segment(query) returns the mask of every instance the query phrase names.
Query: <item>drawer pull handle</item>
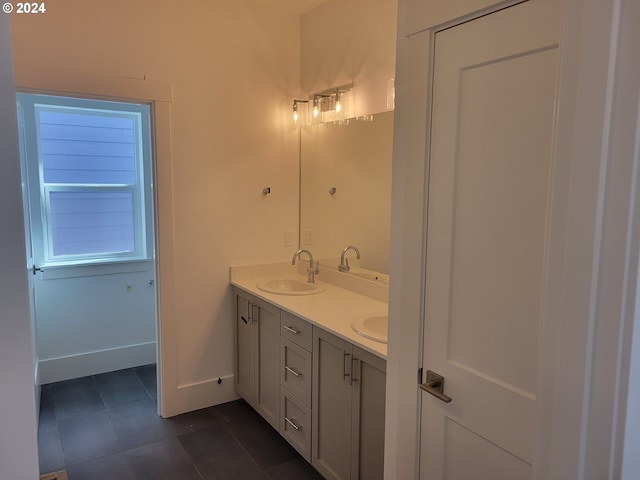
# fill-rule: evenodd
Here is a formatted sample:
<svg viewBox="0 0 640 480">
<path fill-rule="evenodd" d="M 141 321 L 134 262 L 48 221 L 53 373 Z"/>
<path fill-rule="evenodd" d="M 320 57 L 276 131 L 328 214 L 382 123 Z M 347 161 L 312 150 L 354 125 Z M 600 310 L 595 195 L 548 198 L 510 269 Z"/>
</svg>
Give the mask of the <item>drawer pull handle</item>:
<svg viewBox="0 0 640 480">
<path fill-rule="evenodd" d="M 296 335 L 300 333 L 301 332 L 289 326 L 285 325 L 284 324 L 283 328 L 288 331 Z"/>
<path fill-rule="evenodd" d="M 301 375 L 301 374 L 297 372 L 293 369 L 288 366 L 285 365 L 285 370 L 286 370 L 292 374 L 297 377 L 300 377 Z"/>
<path fill-rule="evenodd" d="M 297 431 L 301 429 L 302 427 L 295 424 L 294 421 L 291 420 L 285 416 L 285 421 L 291 425 Z"/>
</svg>

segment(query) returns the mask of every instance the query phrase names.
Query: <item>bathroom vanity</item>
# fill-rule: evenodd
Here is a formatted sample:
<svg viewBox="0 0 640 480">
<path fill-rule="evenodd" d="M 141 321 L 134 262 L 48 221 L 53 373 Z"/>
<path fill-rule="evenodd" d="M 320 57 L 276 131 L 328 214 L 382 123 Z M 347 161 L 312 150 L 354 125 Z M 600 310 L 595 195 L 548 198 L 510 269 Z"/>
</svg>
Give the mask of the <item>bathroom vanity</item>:
<svg viewBox="0 0 640 480">
<path fill-rule="evenodd" d="M 380 331 L 380 318 L 387 318 L 386 287 L 340 273 L 323 270 L 317 283 L 305 285 L 308 278 L 288 263 L 253 267 L 232 267 L 231 274 L 234 301 L 235 363 L 235 390 L 327 479 L 375 479 L 383 477 L 385 388 L 386 380 L 386 344 Z M 363 318 L 378 319 L 371 326 L 376 332 L 368 330 Z"/>
</svg>

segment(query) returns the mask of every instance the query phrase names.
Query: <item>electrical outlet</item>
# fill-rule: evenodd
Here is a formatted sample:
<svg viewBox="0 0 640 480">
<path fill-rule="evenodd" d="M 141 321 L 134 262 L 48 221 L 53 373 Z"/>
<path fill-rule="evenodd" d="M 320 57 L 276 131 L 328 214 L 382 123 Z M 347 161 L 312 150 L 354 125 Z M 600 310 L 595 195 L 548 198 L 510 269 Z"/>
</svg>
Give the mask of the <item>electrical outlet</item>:
<svg viewBox="0 0 640 480">
<path fill-rule="evenodd" d="M 294 232 L 290 230 L 288 230 L 284 232 L 284 246 L 292 246 L 293 244 Z"/>
</svg>

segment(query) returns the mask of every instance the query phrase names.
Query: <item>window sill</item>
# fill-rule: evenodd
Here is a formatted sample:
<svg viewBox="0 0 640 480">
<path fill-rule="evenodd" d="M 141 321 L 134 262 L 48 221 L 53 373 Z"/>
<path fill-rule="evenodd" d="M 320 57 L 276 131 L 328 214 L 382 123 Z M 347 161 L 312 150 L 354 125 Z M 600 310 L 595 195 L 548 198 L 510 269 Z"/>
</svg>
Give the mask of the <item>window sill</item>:
<svg viewBox="0 0 640 480">
<path fill-rule="evenodd" d="M 106 275 L 150 271 L 154 270 L 154 259 L 136 259 L 134 260 L 112 260 L 100 262 L 84 263 L 50 264 L 43 266 L 42 276 L 42 280 L 51 280 L 56 279 L 87 276 Z"/>
</svg>

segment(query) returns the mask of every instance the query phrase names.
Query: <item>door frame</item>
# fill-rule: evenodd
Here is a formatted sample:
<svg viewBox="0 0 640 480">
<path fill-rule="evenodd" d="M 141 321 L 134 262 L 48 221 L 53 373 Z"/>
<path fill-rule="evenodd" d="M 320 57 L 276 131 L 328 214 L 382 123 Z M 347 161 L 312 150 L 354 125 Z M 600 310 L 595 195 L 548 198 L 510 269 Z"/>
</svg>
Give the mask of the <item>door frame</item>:
<svg viewBox="0 0 640 480">
<path fill-rule="evenodd" d="M 15 92 L 9 15 L 2 15 L 0 19 L 0 69 L 4 72 L 0 76 L 0 142 L 3 146 L 2 161 L 0 165 L 0 218 L 2 222 L 0 261 L 2 265 L 0 272 L 0 304 L 2 308 L 2 321 L 0 325 L 0 361 L 4 367 L 0 369 L 0 383 L 5 387 L 0 398 L 0 421 L 4 425 L 0 434 L 0 460 L 3 476 L 10 478 L 35 478 L 39 477 L 37 435 L 35 372 L 35 352 L 33 347 L 34 333 L 31 323 L 28 276 L 25 266 L 26 257 L 24 220 L 22 208 L 21 176 L 19 160 L 18 122 L 15 107 Z"/>
<path fill-rule="evenodd" d="M 622 465 L 631 352 L 640 348 L 629 340 L 635 318 L 635 295 L 640 245 L 640 220 L 632 215 L 639 206 L 637 185 L 640 180 L 636 147 L 640 142 L 636 104 L 627 101 L 639 96 L 640 60 L 630 54 L 636 41 L 631 23 L 640 8 L 633 0 L 564 0 L 562 5 L 559 91 L 555 129 L 554 156 L 564 162 L 554 179 L 548 296 L 541 339 L 544 359 L 539 373 L 541 386 L 535 478 L 617 478 Z M 418 478 L 420 410 L 417 371 L 421 364 L 420 342 L 424 295 L 424 244 L 428 138 L 429 84 L 431 65 L 432 30 L 407 31 L 413 0 L 400 0 L 398 37 L 393 168 L 390 315 L 387 386 L 385 478 Z M 608 372 L 604 384 L 593 381 Z M 615 131 L 611 126 L 632 125 Z M 593 415 L 596 405 L 602 415 Z"/>
<path fill-rule="evenodd" d="M 154 160 L 152 166 L 155 242 L 156 296 L 156 354 L 158 386 L 158 414 L 164 417 L 172 415 L 176 402 L 174 393 L 177 389 L 176 348 L 171 339 L 176 337 L 173 315 L 173 207 L 173 187 L 170 134 L 172 87 L 171 83 L 131 78 L 105 76 L 96 74 L 63 71 L 54 69 L 16 64 L 14 68 L 15 86 L 18 92 L 126 102 L 140 102 L 149 104 L 151 108 L 151 137 Z"/>
<path fill-rule="evenodd" d="M 117 369 L 148 363 L 155 363 L 157 352 L 155 282 L 156 260 L 149 257 L 155 252 L 155 206 L 153 173 L 155 161 L 151 135 L 152 121 L 151 103 L 114 101 L 69 95 L 57 96 L 18 92 L 18 112 L 20 135 L 28 260 L 26 267 L 34 272 L 29 278 L 33 294 L 32 314 L 39 320 L 36 326 L 37 381 L 38 385 L 101 372 L 104 368 Z M 35 139 L 38 122 L 38 107 L 44 105 L 45 111 L 64 109 L 68 107 L 92 109 L 95 113 L 102 109 L 120 112 L 116 115 L 128 115 L 136 125 L 140 140 L 137 145 L 140 152 L 135 159 L 136 189 L 130 187 L 126 190 L 132 194 L 135 242 L 131 256 L 117 254 L 115 263 L 110 256 L 100 255 L 96 258 L 81 258 L 79 263 L 71 259 L 71 264 L 53 257 L 51 221 L 43 212 L 51 207 L 41 170 L 45 168 L 38 156 L 39 142 Z M 139 337 L 132 345 L 122 334 L 87 351 L 83 339 L 92 330 L 80 319 L 99 306 L 76 297 L 78 310 L 73 313 L 66 307 L 56 304 L 48 290 L 61 282 L 68 282 L 67 288 L 75 289 L 82 282 L 91 292 L 96 288 L 104 288 L 106 279 L 127 275 L 127 282 L 145 282 L 150 279 L 151 288 L 137 293 L 145 295 L 153 292 L 153 298 L 132 305 L 133 310 L 153 306 L 153 318 L 144 319 L 146 333 L 153 327 L 153 339 Z M 61 332 L 72 331 L 77 327 L 78 331 L 70 334 L 65 346 L 52 354 L 53 343 L 46 332 L 41 339 L 38 332 L 52 328 Z M 125 315 L 120 319 L 115 320 L 110 329 L 116 332 L 126 326 L 127 320 Z M 56 326 L 60 316 L 71 318 L 73 323 Z M 49 191 L 67 191 L 67 187 L 50 186 Z M 79 345 L 81 351 L 69 351 L 70 343 Z M 107 318 L 97 315 L 92 322 L 105 322 Z M 52 315 L 49 308 L 58 313 Z M 136 124 L 134 117 L 140 118 Z M 44 353 L 46 358 L 38 357 Z M 90 288 L 86 282 L 93 284 Z"/>
</svg>

